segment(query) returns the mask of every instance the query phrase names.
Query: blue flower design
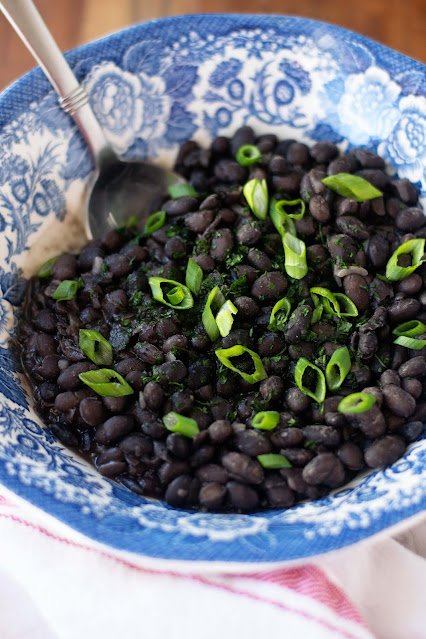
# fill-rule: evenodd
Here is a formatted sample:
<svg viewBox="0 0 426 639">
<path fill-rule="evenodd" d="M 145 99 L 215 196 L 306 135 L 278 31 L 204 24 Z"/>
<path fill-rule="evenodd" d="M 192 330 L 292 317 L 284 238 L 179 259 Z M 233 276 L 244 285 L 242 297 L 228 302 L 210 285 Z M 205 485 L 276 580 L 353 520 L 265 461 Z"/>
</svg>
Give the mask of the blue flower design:
<svg viewBox="0 0 426 639">
<path fill-rule="evenodd" d="M 211 75 L 209 79 L 209 83 L 213 86 L 217 88 L 224 86 L 228 81 L 233 79 L 238 75 L 242 68 L 242 64 L 240 60 L 232 58 L 219 64 Z"/>
<path fill-rule="evenodd" d="M 349 138 L 353 144 L 365 145 L 376 139 L 382 139 L 388 136 L 392 130 L 398 118 L 398 110 L 395 105 L 401 88 L 391 80 L 387 72 L 376 67 L 369 67 L 365 73 L 350 74 L 346 79 L 343 92 L 337 105 L 336 111 L 339 121 L 335 128 L 344 136 Z"/>
<path fill-rule="evenodd" d="M 422 182 L 424 190 L 426 183 L 426 98 L 419 96 L 408 96 L 401 99 L 400 104 L 400 113 L 399 118 L 387 140 L 379 144 L 379 153 L 389 160 L 398 172 L 399 176 L 408 178 L 412 182 Z"/>
<path fill-rule="evenodd" d="M 279 66 L 280 71 L 286 75 L 288 79 L 293 81 L 294 83 L 299 89 L 303 95 L 308 94 L 311 89 L 312 84 L 309 73 L 303 69 L 299 63 L 284 59 Z"/>
</svg>

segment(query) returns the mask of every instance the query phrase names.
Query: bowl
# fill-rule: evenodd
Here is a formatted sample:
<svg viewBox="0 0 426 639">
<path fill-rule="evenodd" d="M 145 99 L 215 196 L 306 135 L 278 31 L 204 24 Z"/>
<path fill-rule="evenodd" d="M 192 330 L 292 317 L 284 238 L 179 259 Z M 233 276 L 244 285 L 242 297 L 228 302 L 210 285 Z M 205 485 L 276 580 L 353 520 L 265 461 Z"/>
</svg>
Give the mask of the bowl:
<svg viewBox="0 0 426 639">
<path fill-rule="evenodd" d="M 370 473 L 326 498 L 285 510 L 244 514 L 209 514 L 173 509 L 160 502 L 142 498 L 100 475 L 86 462 L 55 440 L 33 412 L 31 396 L 11 347 L 28 278 L 47 258 L 67 249 L 78 249 L 84 240 L 77 217 L 93 170 L 91 156 L 70 118 L 60 109 L 56 95 L 38 68 L 15 83 L 0 96 L 0 329 L 0 478 L 3 484 L 20 496 L 96 541 L 152 559 L 190 562 L 236 570 L 255 564 L 299 560 L 354 544 L 422 512 L 426 506 L 426 440 L 423 434 L 393 466 Z M 269 132 L 311 144 L 325 139 L 336 143 L 344 150 L 354 145 L 367 147 L 385 157 L 391 172 L 416 184 L 424 203 L 426 196 L 426 115 L 425 66 L 348 30 L 310 20 L 283 16 L 198 15 L 163 19 L 132 27 L 68 53 L 68 60 L 89 93 L 95 111 L 111 143 L 123 157 L 147 157 L 171 167 L 180 142 L 192 137 L 206 147 L 213 136 L 230 134 L 242 124 L 251 124 L 258 134 Z"/>
</svg>

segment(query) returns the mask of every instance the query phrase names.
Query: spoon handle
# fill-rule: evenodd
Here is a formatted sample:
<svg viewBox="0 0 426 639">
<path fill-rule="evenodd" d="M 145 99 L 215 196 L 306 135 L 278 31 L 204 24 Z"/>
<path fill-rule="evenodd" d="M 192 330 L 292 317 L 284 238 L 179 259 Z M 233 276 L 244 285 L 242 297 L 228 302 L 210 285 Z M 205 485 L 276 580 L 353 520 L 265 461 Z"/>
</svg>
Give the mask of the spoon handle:
<svg viewBox="0 0 426 639">
<path fill-rule="evenodd" d="M 59 96 L 62 108 L 71 115 L 82 133 L 94 157 L 97 168 L 102 158 L 113 155 L 113 151 L 108 143 L 100 126 L 88 102 L 88 98 L 83 88 L 79 83 L 35 6 L 31 0 L 0 0 L 0 8 L 8 20 L 41 67 Z"/>
</svg>

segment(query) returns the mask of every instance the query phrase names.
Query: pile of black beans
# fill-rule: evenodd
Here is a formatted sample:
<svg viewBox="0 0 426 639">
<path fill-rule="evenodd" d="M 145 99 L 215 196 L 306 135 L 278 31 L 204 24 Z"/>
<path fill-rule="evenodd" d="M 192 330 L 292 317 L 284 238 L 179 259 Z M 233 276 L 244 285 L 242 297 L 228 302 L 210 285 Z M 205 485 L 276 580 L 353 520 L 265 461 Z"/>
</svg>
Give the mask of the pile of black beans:
<svg viewBox="0 0 426 639">
<path fill-rule="evenodd" d="M 288 508 L 302 500 L 318 498 L 350 481 L 359 471 L 391 464 L 403 454 L 407 445 L 421 436 L 426 418 L 426 348 L 414 350 L 394 344 L 393 328 L 414 318 L 426 323 L 426 264 L 401 281 L 389 282 L 384 277 L 387 261 L 396 248 L 411 238 L 426 238 L 426 222 L 415 187 L 406 180 L 388 177 L 383 159 L 365 148 L 355 148 L 342 157 L 334 143 L 320 142 L 310 147 L 293 140 L 280 140 L 274 135 L 257 135 L 245 125 L 232 138 L 216 137 L 208 150 L 189 140 L 181 146 L 175 167 L 201 195 L 165 200 L 162 209 L 167 212 L 166 224 L 150 236 L 135 239 L 140 229 L 122 227 L 86 244 L 79 255 L 62 254 L 53 265 L 50 278 L 32 277 L 19 330 L 22 363 L 33 387 L 36 410 L 59 441 L 89 457 L 102 475 L 112 478 L 138 494 L 161 499 L 175 507 L 230 512 Z M 241 189 L 250 178 L 266 179 L 271 198 L 293 200 L 301 197 L 307 205 L 304 217 L 295 221 L 298 237 L 306 242 L 308 274 L 299 281 L 286 275 L 282 241 L 269 218 L 262 222 L 249 211 Z M 79 348 L 79 332 L 83 328 L 99 331 L 113 346 L 113 368 L 132 386 L 134 394 L 122 397 L 101 397 L 82 382 L 78 374 L 98 368 Z M 319 405 L 295 385 L 295 363 L 302 356 L 323 369 L 334 351 L 344 344 L 350 349 L 352 369 L 340 388 Z M 174 310 L 153 299 L 147 277 L 155 275 L 184 283 L 189 256 L 201 267 L 205 279 L 190 311 Z M 230 334 L 212 343 L 203 327 L 202 312 L 209 292 L 217 285 L 238 310 Z M 214 351 L 240 344 L 259 354 L 268 377 L 253 385 L 219 363 Z M 345 293 L 355 304 L 360 314 L 344 321 L 324 317 L 312 324 L 313 302 L 308 290 L 314 285 Z M 361 176 L 381 191 L 384 196 L 362 202 L 340 196 L 322 183 L 323 177 L 343 172 Z M 363 389 L 376 397 L 376 404 L 366 413 L 350 416 L 336 410 L 343 397 Z M 167 430 L 161 418 L 171 411 L 195 419 L 200 431 L 192 438 Z M 292 301 L 292 312 L 284 331 L 268 329 L 272 307 L 284 295 Z M 259 411 L 279 411 L 280 423 L 271 431 L 252 428 L 252 417 Z M 248 168 L 235 161 L 235 153 L 243 144 L 256 144 L 263 157 Z M 54 301 L 52 293 L 64 279 L 81 282 L 75 298 L 69 301 Z M 290 465 L 278 470 L 263 468 L 256 456 L 270 453 L 284 454 Z"/>
</svg>

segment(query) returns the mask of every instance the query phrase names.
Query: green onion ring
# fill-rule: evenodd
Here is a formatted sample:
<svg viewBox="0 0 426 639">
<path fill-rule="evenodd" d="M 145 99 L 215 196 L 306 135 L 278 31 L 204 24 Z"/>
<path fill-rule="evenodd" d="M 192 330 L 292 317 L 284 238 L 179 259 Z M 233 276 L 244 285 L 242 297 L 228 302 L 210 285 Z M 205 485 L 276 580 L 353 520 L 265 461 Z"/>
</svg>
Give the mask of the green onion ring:
<svg viewBox="0 0 426 639">
<path fill-rule="evenodd" d="M 217 323 L 212 311 L 212 305 L 219 309 L 225 304 L 225 298 L 218 286 L 215 286 L 208 295 L 202 315 L 202 323 L 207 334 L 212 342 L 216 341 L 219 337 L 220 333 Z"/>
<path fill-rule="evenodd" d="M 416 350 L 420 350 L 426 346 L 426 339 L 419 339 L 411 337 L 404 336 L 400 335 L 396 340 L 395 339 L 393 343 L 410 349 Z"/>
<path fill-rule="evenodd" d="M 292 234 L 288 232 L 284 234 L 283 241 L 285 257 L 285 269 L 288 275 L 296 279 L 302 279 L 308 273 L 308 268 L 306 258 L 306 246 L 304 242 Z"/>
<path fill-rule="evenodd" d="M 146 222 L 144 226 L 143 233 L 144 236 L 149 236 L 164 226 L 166 219 L 166 211 L 160 210 L 150 215 Z"/>
<path fill-rule="evenodd" d="M 186 286 L 176 281 L 154 276 L 156 277 L 149 277 L 148 280 L 152 293 L 153 298 L 157 301 L 177 310 L 186 310 L 192 308 L 194 304 L 194 300 L 190 291 Z M 168 285 L 172 287 L 171 291 L 169 289 L 169 294 L 171 293 L 173 298 L 178 292 L 174 289 L 179 289 L 182 291 L 183 295 L 180 300 L 177 304 L 171 302 L 164 299 L 164 294 L 162 288 L 163 285 Z"/>
<path fill-rule="evenodd" d="M 96 370 L 84 372 L 79 375 L 79 379 L 93 390 L 100 396 L 113 397 L 119 397 L 129 395 L 134 393 L 134 391 L 124 378 L 115 371 L 111 369 L 104 368 Z"/>
<path fill-rule="evenodd" d="M 240 147 L 237 152 L 235 156 L 236 161 L 242 166 L 249 166 L 261 160 L 262 156 L 260 151 L 256 145 L 247 144 Z"/>
<path fill-rule="evenodd" d="M 243 188 L 243 194 L 251 210 L 256 217 L 262 220 L 266 219 L 268 211 L 269 196 L 267 183 L 265 179 L 261 180 L 254 178 L 246 183 Z"/>
<path fill-rule="evenodd" d="M 189 258 L 186 271 L 185 279 L 185 283 L 192 293 L 196 294 L 197 296 L 200 291 L 203 279 L 203 271 L 199 265 L 191 258 Z"/>
<path fill-rule="evenodd" d="M 411 320 L 401 324 L 392 331 L 394 335 L 400 336 L 413 337 L 422 333 L 426 332 L 426 325 L 422 322 L 418 320 Z"/>
<path fill-rule="evenodd" d="M 293 219 L 298 220 L 302 219 L 305 213 L 306 208 L 306 204 L 301 198 L 289 201 L 283 199 L 276 202 L 275 206 L 279 213 Z M 295 213 L 287 213 L 285 207 L 293 206 L 294 207 L 300 204 L 301 212 L 297 214 Z"/>
<path fill-rule="evenodd" d="M 262 430 L 272 430 L 276 427 L 280 420 L 279 412 L 275 411 L 262 411 L 257 413 L 256 413 L 252 419 L 251 426 L 254 428 Z"/>
<path fill-rule="evenodd" d="M 215 320 L 221 336 L 226 337 L 230 333 L 234 320 L 233 315 L 237 314 L 238 310 L 232 302 L 233 301 L 228 300 L 222 305 L 217 314 Z"/>
<path fill-rule="evenodd" d="M 199 428 L 196 420 L 179 414 L 173 411 L 172 411 L 163 416 L 162 420 L 167 429 L 172 432 L 176 432 L 186 437 L 191 438 L 195 437 L 195 435 L 199 433 Z"/>
<path fill-rule="evenodd" d="M 365 412 L 371 409 L 375 404 L 377 400 L 375 396 L 371 394 L 363 392 L 357 392 L 349 395 L 342 399 L 338 405 L 337 410 L 342 413 L 347 414 L 357 414 Z"/>
<path fill-rule="evenodd" d="M 257 459 L 263 468 L 269 469 L 291 468 L 292 465 L 286 457 L 281 454 L 277 454 L 271 453 L 269 454 L 262 454 L 257 456 Z"/>
<path fill-rule="evenodd" d="M 79 347 L 87 357 L 97 365 L 108 366 L 113 363 L 113 349 L 109 341 L 104 338 L 102 334 L 95 330 L 83 329 L 79 329 Z"/>
<path fill-rule="evenodd" d="M 397 248 L 387 262 L 386 271 L 386 276 L 389 281 L 398 281 L 406 278 L 418 268 L 425 260 L 422 259 L 425 251 L 425 239 L 412 239 L 404 243 Z M 404 254 L 412 254 L 412 265 L 408 267 L 402 267 L 398 265 L 398 257 Z"/>
<path fill-rule="evenodd" d="M 333 391 L 339 389 L 351 368 L 351 360 L 348 348 L 344 346 L 337 349 L 333 354 L 327 365 L 325 372 L 327 384 L 328 388 Z"/>
<path fill-rule="evenodd" d="M 312 398 L 318 403 L 323 403 L 326 395 L 326 381 L 323 371 L 303 357 L 297 361 L 294 373 L 294 377 L 296 384 L 301 391 Z M 317 377 L 317 381 L 315 391 L 312 391 L 303 384 L 303 376 L 308 369 L 312 369 L 315 373 Z"/>
<path fill-rule="evenodd" d="M 238 344 L 234 346 L 226 349 L 219 349 L 215 351 L 215 353 L 221 363 L 231 370 L 237 373 L 246 381 L 251 384 L 253 384 L 266 379 L 267 374 L 259 355 L 251 350 L 241 345 Z M 254 373 L 248 374 L 240 370 L 230 362 L 230 358 L 239 356 L 245 353 L 248 353 L 252 358 L 255 369 Z"/>
<path fill-rule="evenodd" d="M 291 304 L 289 299 L 285 297 L 280 300 L 276 303 L 272 309 L 269 322 L 268 328 L 271 330 L 276 330 L 285 331 L 285 325 L 289 317 L 291 310 Z M 277 320 L 276 316 L 280 311 L 284 311 L 284 317 L 281 317 L 282 313 L 280 315 Z"/>
<path fill-rule="evenodd" d="M 168 186 L 167 189 L 169 194 L 172 199 L 178 199 L 182 197 L 192 197 L 197 198 L 198 194 L 192 185 L 185 183 L 177 183 Z"/>
<path fill-rule="evenodd" d="M 63 280 L 52 294 L 52 298 L 58 301 L 68 301 L 73 300 L 75 296 L 79 287 L 79 282 L 72 280 Z"/>
</svg>

